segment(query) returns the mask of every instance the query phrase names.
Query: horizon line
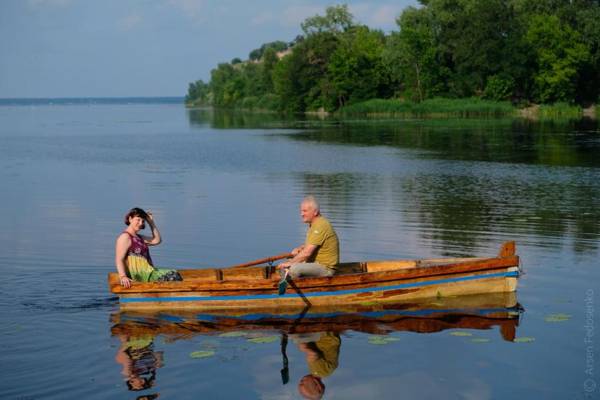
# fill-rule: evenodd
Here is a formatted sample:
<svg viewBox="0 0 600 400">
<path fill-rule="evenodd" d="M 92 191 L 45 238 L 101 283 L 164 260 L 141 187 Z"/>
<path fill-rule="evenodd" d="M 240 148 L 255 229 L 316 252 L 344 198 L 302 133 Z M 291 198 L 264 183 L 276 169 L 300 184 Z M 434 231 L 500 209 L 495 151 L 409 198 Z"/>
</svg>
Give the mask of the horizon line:
<svg viewBox="0 0 600 400">
<path fill-rule="evenodd" d="M 44 100 L 83 99 L 131 99 L 154 98 L 179 98 L 183 99 L 186 97 L 183 95 L 157 95 L 153 96 L 76 96 L 54 97 L 0 97 L 0 101 L 5 100 Z"/>
</svg>

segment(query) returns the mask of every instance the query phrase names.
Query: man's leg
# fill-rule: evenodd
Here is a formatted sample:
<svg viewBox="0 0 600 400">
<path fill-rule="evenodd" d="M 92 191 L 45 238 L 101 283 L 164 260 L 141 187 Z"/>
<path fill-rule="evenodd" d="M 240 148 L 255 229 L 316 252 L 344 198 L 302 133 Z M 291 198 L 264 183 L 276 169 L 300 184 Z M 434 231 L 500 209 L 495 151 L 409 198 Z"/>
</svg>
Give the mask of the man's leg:
<svg viewBox="0 0 600 400">
<path fill-rule="evenodd" d="M 327 277 L 332 276 L 334 272 L 333 270 L 322 265 L 317 263 L 297 263 L 290 267 L 289 275 L 293 278 L 304 277 Z"/>
</svg>

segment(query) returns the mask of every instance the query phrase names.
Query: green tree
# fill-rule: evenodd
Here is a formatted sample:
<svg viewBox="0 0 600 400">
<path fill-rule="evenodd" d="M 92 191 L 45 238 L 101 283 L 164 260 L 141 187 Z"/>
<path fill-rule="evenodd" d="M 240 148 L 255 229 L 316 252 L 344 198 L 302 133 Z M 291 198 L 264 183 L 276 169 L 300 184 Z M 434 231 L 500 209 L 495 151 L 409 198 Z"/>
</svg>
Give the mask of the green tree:
<svg viewBox="0 0 600 400">
<path fill-rule="evenodd" d="M 277 65 L 274 71 L 273 77 L 275 93 L 279 98 L 282 109 L 293 112 L 301 112 L 320 108 L 331 109 L 336 108 L 335 97 L 335 90 L 328 74 L 328 65 L 340 42 L 340 36 L 354 25 L 353 16 L 348 12 L 347 5 L 328 7 L 324 16 L 317 15 L 306 19 L 302 24 L 306 37 L 294 46 L 290 55 L 283 58 Z"/>
<path fill-rule="evenodd" d="M 503 0 L 431 0 L 425 2 L 433 16 L 433 26 L 442 61 L 451 72 L 451 78 L 449 82 L 450 93 L 456 96 L 465 97 L 482 93 L 488 77 L 503 71 L 503 67 L 510 63 L 511 54 L 507 49 L 507 43 L 514 39 L 514 10 L 509 1 Z"/>
<path fill-rule="evenodd" d="M 188 87 L 188 92 L 185 98 L 185 103 L 204 104 L 208 104 L 209 100 L 209 85 L 202 80 L 197 80 L 197 81 L 190 83 Z"/>
<path fill-rule="evenodd" d="M 269 48 L 264 51 L 262 62 L 261 79 L 264 91 L 270 93 L 274 91 L 273 82 L 273 73 L 275 66 L 279 61 L 279 59 L 274 48 Z"/>
<path fill-rule="evenodd" d="M 542 103 L 564 101 L 572 101 L 575 97 L 575 91 L 578 85 L 579 69 L 589 58 L 589 50 L 583 42 L 579 33 L 567 25 L 561 23 L 558 17 L 554 15 L 535 15 L 530 18 L 530 23 L 526 36 L 526 40 L 533 52 L 537 68 L 533 77 L 534 81 L 534 97 Z"/>
<path fill-rule="evenodd" d="M 338 34 L 349 30 L 354 24 L 353 15 L 348 11 L 348 7 L 345 3 L 344 5 L 331 6 L 326 8 L 325 16 L 317 15 L 307 18 L 301 25 L 302 31 L 308 36 L 326 32 L 334 34 Z"/>
<path fill-rule="evenodd" d="M 268 49 L 272 49 L 276 52 L 285 51 L 289 46 L 287 42 L 281 41 L 273 41 L 275 42 L 270 42 L 263 44 L 260 48 L 252 50 L 249 55 L 249 59 L 255 61 L 260 60 Z"/>
<path fill-rule="evenodd" d="M 385 42 L 385 35 L 379 31 L 373 31 L 365 26 L 356 26 L 340 37 L 340 41 L 327 66 L 328 81 L 331 82 L 333 91 L 330 93 L 335 97 L 328 100 L 327 104 L 334 104 L 337 109 L 349 103 L 380 97 L 384 93 L 389 81 L 387 72 L 384 67 L 382 58 Z"/>
<path fill-rule="evenodd" d="M 437 48 L 432 15 L 429 9 L 425 8 L 417 9 L 409 6 L 396 21 L 401 31 L 392 33 L 388 41 L 385 57 L 386 63 L 395 82 L 399 83 L 398 91 L 407 91 L 410 97 L 420 101 L 443 90 L 438 83 L 444 81 L 440 76 L 442 70 L 437 58 L 438 52 Z"/>
</svg>

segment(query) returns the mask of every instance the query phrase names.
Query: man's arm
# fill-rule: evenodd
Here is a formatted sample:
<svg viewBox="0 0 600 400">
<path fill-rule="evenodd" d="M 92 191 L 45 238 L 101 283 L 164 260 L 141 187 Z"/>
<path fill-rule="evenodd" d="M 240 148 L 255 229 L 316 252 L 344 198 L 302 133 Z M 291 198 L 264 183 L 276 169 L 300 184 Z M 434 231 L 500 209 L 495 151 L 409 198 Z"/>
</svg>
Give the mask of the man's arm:
<svg viewBox="0 0 600 400">
<path fill-rule="evenodd" d="M 298 263 L 304 262 L 308 260 L 316 250 L 318 246 L 310 244 L 305 245 L 301 246 L 301 250 L 291 259 L 282 263 L 280 263 L 278 267 L 281 269 L 284 268 L 288 268 L 292 265 Z"/>
</svg>

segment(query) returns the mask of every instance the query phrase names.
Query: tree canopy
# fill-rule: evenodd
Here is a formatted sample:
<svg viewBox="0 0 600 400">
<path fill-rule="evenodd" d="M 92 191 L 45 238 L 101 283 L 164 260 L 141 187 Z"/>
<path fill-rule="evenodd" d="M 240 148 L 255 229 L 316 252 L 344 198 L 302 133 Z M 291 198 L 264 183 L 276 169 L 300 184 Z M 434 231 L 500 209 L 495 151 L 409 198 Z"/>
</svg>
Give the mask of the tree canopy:
<svg viewBox="0 0 600 400">
<path fill-rule="evenodd" d="M 200 81 L 190 83 L 186 101 L 223 107 L 261 108 L 292 112 L 302 112 L 323 109 L 332 111 L 348 105 L 370 99 L 408 99 L 418 102 L 435 97 L 461 98 L 468 97 L 542 103 L 564 102 L 585 104 L 599 101 L 600 91 L 600 1 L 594 0 L 420 0 L 420 7 L 407 7 L 397 18 L 397 30 L 387 34 L 356 22 L 346 5 L 327 6 L 324 14 L 307 18 L 301 25 L 303 33 L 290 42 L 278 41 L 266 43 L 251 51 L 246 62 L 236 57 L 229 63 L 220 63 L 212 72 L 209 84 Z"/>
</svg>

